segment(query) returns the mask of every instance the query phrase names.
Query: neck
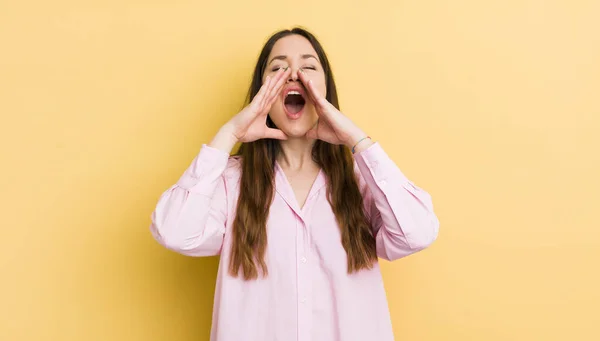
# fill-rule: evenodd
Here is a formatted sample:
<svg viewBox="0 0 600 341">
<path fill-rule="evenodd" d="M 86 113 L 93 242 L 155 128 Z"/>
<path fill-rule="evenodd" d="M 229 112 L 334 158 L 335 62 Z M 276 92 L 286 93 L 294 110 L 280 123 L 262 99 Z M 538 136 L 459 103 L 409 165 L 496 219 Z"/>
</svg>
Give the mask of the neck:
<svg viewBox="0 0 600 341">
<path fill-rule="evenodd" d="M 315 163 L 312 158 L 312 150 L 315 140 L 305 138 L 304 136 L 300 138 L 289 138 L 286 140 L 279 141 L 280 145 L 280 152 L 276 159 L 283 168 L 295 170 L 300 170 L 309 167 L 314 167 Z"/>
</svg>

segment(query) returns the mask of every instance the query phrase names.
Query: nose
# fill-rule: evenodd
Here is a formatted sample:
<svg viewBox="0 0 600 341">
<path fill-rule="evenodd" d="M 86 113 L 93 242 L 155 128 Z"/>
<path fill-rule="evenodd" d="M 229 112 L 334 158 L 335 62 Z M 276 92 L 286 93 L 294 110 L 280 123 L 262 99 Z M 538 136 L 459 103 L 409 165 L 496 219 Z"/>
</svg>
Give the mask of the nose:
<svg viewBox="0 0 600 341">
<path fill-rule="evenodd" d="M 289 82 L 293 82 L 298 80 L 298 70 L 296 69 L 292 69 L 292 70 L 287 81 Z"/>
</svg>

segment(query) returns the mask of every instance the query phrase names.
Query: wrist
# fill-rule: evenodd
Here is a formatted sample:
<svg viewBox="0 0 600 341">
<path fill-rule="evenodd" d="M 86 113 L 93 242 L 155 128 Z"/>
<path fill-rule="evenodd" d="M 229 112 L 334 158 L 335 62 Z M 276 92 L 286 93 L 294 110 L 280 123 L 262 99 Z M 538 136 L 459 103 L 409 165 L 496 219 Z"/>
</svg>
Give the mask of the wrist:
<svg viewBox="0 0 600 341">
<path fill-rule="evenodd" d="M 357 129 L 349 134 L 349 137 L 345 144 L 346 144 L 347 147 L 351 148 L 355 147 L 357 143 L 363 139 L 368 136 L 366 133 L 359 129 Z"/>
<path fill-rule="evenodd" d="M 210 146 L 221 150 L 230 153 L 234 146 L 239 142 L 235 134 L 233 129 L 227 124 L 220 129 L 211 142 Z"/>
<path fill-rule="evenodd" d="M 224 136 L 228 136 L 236 140 L 236 142 L 239 142 L 235 134 L 236 130 L 234 124 L 233 124 L 230 122 L 229 122 L 225 124 L 220 128 L 218 133 L 224 135 Z"/>
<path fill-rule="evenodd" d="M 368 148 L 374 143 L 371 138 L 370 136 L 364 136 L 364 137 L 358 140 L 354 145 L 351 150 L 352 154 L 360 153 L 362 151 Z"/>
</svg>

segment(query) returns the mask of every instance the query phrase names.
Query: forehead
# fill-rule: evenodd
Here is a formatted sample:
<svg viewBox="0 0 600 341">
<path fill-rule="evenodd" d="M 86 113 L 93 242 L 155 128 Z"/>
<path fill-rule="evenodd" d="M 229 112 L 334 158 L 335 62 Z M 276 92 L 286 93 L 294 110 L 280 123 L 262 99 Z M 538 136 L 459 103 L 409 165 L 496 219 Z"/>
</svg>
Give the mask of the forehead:
<svg viewBox="0 0 600 341">
<path fill-rule="evenodd" d="M 284 55 L 292 58 L 307 54 L 311 54 L 317 57 L 317 53 L 309 41 L 304 37 L 299 35 L 293 34 L 280 39 L 275 43 L 271 52 L 269 56 L 269 59 L 274 56 Z"/>
</svg>

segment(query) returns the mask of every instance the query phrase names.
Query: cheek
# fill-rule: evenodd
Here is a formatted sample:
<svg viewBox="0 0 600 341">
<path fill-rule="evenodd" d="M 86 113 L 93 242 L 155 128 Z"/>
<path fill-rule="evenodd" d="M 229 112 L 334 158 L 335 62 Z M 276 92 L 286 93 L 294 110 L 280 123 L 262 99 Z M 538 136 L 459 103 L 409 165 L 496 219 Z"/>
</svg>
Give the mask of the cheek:
<svg viewBox="0 0 600 341">
<path fill-rule="evenodd" d="M 325 97 L 326 95 L 326 84 L 325 77 L 322 73 L 321 75 L 319 75 L 318 79 L 313 81 L 317 86 L 317 88 L 322 96 Z"/>
<path fill-rule="evenodd" d="M 322 96 L 325 97 L 326 97 L 326 86 L 324 82 L 323 83 L 319 88 L 319 90 Z"/>
<path fill-rule="evenodd" d="M 326 86 L 325 75 L 322 73 L 309 72 L 311 73 L 307 73 L 307 78 L 312 81 L 312 82 L 316 87 L 319 93 L 324 97 L 325 97 L 326 93 Z"/>
</svg>

